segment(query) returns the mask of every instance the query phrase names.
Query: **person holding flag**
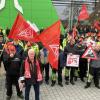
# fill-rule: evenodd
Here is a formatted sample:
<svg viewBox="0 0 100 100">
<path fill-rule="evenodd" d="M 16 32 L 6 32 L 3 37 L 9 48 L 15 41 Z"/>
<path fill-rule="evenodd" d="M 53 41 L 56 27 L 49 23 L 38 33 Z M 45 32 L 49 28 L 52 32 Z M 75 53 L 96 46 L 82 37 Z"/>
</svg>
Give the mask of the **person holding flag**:
<svg viewBox="0 0 100 100">
<path fill-rule="evenodd" d="M 90 63 L 89 74 L 87 82 L 85 88 L 89 88 L 91 84 L 92 80 L 93 79 L 94 79 L 94 83 L 96 88 L 100 89 L 99 82 L 99 76 L 100 72 L 99 74 L 100 70 L 100 33 L 98 33 L 97 36 L 97 42 L 95 46 L 92 46 L 97 56 L 97 59 L 93 60 L 90 60 Z"/>
<path fill-rule="evenodd" d="M 44 73 L 44 69 L 45 71 L 45 82 L 48 86 L 49 82 L 49 68 L 48 55 L 49 52 L 48 51 L 44 46 L 40 51 L 40 56 L 41 70 L 43 75 Z"/>
<path fill-rule="evenodd" d="M 54 86 L 56 82 L 56 72 L 58 69 L 58 60 L 59 52 L 60 38 L 60 31 L 61 33 L 60 28 L 61 23 L 59 19 L 58 21 L 53 24 L 44 30 L 39 36 L 40 41 L 49 52 L 48 56 L 48 60 L 52 68 L 52 82 L 51 86 Z"/>
<path fill-rule="evenodd" d="M 99 79 L 100 65 L 100 45 L 96 45 L 96 46 L 92 48 L 94 49 L 97 56 L 97 59 L 95 60 L 90 60 L 90 63 L 89 74 L 85 88 L 89 88 L 91 84 L 92 80 L 93 79 L 94 79 L 94 83 L 96 88 L 100 89 L 99 83 Z"/>
</svg>

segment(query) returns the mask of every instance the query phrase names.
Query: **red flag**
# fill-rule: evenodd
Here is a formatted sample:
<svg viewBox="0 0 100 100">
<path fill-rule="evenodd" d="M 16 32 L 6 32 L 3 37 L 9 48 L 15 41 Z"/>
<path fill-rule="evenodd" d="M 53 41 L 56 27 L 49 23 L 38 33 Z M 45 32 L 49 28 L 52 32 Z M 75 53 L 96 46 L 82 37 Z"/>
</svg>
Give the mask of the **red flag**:
<svg viewBox="0 0 100 100">
<path fill-rule="evenodd" d="M 87 10 L 87 8 L 85 4 L 84 5 L 83 3 L 82 8 L 79 14 L 78 19 L 80 21 L 85 20 L 89 18 L 89 14 Z"/>
<path fill-rule="evenodd" d="M 100 30 L 100 22 L 99 21 L 95 21 L 94 23 L 94 27 L 98 29 L 96 30 Z"/>
<path fill-rule="evenodd" d="M 18 39 L 27 41 L 36 42 L 38 41 L 38 35 L 34 30 L 25 20 L 21 15 L 22 14 L 18 14 L 16 19 L 13 25 L 9 35 L 8 37 L 12 39 Z"/>
<path fill-rule="evenodd" d="M 58 21 L 43 31 L 39 36 L 40 40 L 43 44 L 49 51 L 49 58 L 48 56 L 49 60 L 48 58 L 50 65 L 51 63 L 52 68 L 58 69 L 58 60 L 59 52 L 60 38 L 60 21 Z"/>
<path fill-rule="evenodd" d="M 75 25 L 73 28 L 72 36 L 74 39 L 77 35 L 77 30 Z"/>
</svg>

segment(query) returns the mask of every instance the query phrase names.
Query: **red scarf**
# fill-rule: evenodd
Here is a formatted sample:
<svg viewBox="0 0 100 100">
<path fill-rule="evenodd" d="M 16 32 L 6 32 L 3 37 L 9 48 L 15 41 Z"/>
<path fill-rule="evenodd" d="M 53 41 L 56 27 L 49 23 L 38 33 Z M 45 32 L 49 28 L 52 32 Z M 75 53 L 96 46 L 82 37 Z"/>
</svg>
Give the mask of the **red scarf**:
<svg viewBox="0 0 100 100">
<path fill-rule="evenodd" d="M 31 78 L 30 70 L 30 66 L 28 61 L 28 57 L 25 61 L 25 78 Z M 36 60 L 37 73 L 37 81 L 41 81 L 42 79 L 42 75 L 40 70 L 40 66 L 38 60 Z"/>
</svg>

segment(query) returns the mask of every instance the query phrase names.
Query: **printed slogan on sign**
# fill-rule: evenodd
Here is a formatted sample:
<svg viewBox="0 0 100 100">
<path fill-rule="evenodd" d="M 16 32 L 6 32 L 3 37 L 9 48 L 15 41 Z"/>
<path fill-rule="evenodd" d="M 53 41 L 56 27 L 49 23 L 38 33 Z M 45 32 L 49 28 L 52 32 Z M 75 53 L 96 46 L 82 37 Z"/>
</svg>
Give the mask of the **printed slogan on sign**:
<svg viewBox="0 0 100 100">
<path fill-rule="evenodd" d="M 77 55 L 69 54 L 67 56 L 66 66 L 73 67 L 79 67 L 79 57 L 81 56 Z"/>
</svg>

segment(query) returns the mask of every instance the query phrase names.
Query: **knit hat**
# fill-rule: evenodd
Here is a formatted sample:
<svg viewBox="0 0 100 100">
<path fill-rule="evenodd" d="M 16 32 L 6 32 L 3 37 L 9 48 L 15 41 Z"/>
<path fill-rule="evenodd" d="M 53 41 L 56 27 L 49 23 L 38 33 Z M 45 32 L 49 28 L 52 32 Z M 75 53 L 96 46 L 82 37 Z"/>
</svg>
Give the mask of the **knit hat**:
<svg viewBox="0 0 100 100">
<path fill-rule="evenodd" d="M 15 51 L 16 53 L 16 49 L 14 45 L 9 45 L 8 48 L 9 51 Z"/>
</svg>

